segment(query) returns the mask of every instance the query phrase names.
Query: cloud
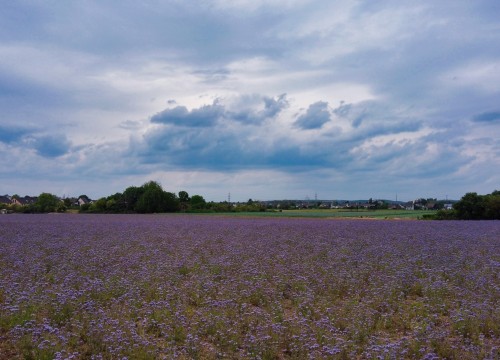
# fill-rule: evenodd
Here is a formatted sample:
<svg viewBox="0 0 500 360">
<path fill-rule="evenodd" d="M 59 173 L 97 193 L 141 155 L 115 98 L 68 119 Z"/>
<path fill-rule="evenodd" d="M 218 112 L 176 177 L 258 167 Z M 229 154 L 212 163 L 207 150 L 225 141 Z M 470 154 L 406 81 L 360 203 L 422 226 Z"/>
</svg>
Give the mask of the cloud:
<svg viewBox="0 0 500 360">
<path fill-rule="evenodd" d="M 345 118 L 350 119 L 354 128 L 358 128 L 360 126 L 367 115 L 366 113 L 366 109 L 362 108 L 358 106 L 353 106 L 353 104 L 347 104 L 341 100 L 341 104 L 336 108 L 333 111 L 334 114 L 341 118 Z"/>
<path fill-rule="evenodd" d="M 200 108 L 189 111 L 185 106 L 178 106 L 174 108 L 165 110 L 155 115 L 151 119 L 151 123 L 174 124 L 172 125 L 191 127 L 205 127 L 214 125 L 224 111 L 223 107 L 221 106 L 215 101 L 212 105 L 205 105 Z"/>
<path fill-rule="evenodd" d="M 487 122 L 485 123 L 492 122 L 498 122 L 500 119 L 500 111 L 495 111 L 491 112 L 487 112 L 481 113 L 473 117 L 473 121 L 478 122 Z"/>
<path fill-rule="evenodd" d="M 19 141 L 26 135 L 30 133 L 31 131 L 25 128 L 18 127 L 14 126 L 4 126 L 0 125 L 0 142 L 7 143 L 5 144 L 15 143 Z"/>
<path fill-rule="evenodd" d="M 310 105 L 305 114 L 299 116 L 294 124 L 301 129 L 318 129 L 322 127 L 326 123 L 331 120 L 331 116 L 328 107 L 328 102 L 319 101 Z"/>
<path fill-rule="evenodd" d="M 326 102 L 320 101 L 310 104 L 304 114 L 298 116 L 294 122 L 289 121 L 291 115 L 282 111 L 294 106 L 284 95 L 274 98 L 255 94 L 217 100 L 218 111 L 211 121 L 206 121 L 212 126 L 185 126 L 179 121 L 169 121 L 159 122 L 152 118 L 150 123 L 155 124 L 131 148 L 131 157 L 138 157 L 141 161 L 159 169 L 166 168 L 200 169 L 217 171 L 223 169 L 234 171 L 245 169 L 268 169 L 275 168 L 287 171 L 304 171 L 322 167 L 331 169 L 356 168 L 356 163 L 365 164 L 367 157 L 361 152 L 351 151 L 361 145 L 368 139 L 380 139 L 391 136 L 400 142 L 400 150 L 407 147 L 408 143 L 403 139 L 411 139 L 422 127 L 422 122 L 386 116 L 384 107 L 375 102 L 356 104 L 344 104 L 333 112 L 338 116 L 339 127 L 323 126 L 333 119 Z M 182 105 L 173 109 L 182 109 L 181 113 L 185 118 L 207 107 L 203 106 L 189 111 Z M 358 119 L 360 112 L 367 118 L 363 123 L 353 124 L 351 118 Z M 409 157 L 410 153 L 398 151 L 392 154 L 394 158 Z M 372 162 L 382 164 L 381 157 L 373 154 L 369 158 Z M 304 130 L 316 129 L 313 137 L 306 134 Z"/>
<path fill-rule="evenodd" d="M 140 121 L 126 120 L 119 124 L 119 127 L 123 129 L 130 130 L 140 130 L 142 126 L 142 124 Z"/>
<path fill-rule="evenodd" d="M 180 128 L 176 129 L 168 128 L 157 128 L 147 133 L 144 138 L 143 147 L 137 155 L 143 158 L 143 161 L 156 165 L 159 169 L 172 167 L 186 169 L 199 169 L 216 171 L 223 170 L 239 171 L 243 169 L 278 168 L 291 170 L 310 169 L 318 165 L 327 166 L 331 165 L 327 160 L 327 156 L 324 151 L 319 151 L 314 147 L 304 146 L 291 140 L 269 144 L 267 137 L 255 137 L 252 133 L 247 133 L 240 127 L 229 129 L 222 126 L 217 127 L 198 129 Z"/>
<path fill-rule="evenodd" d="M 61 156 L 65 154 L 70 150 L 71 144 L 68 140 L 65 135 L 38 135 L 29 140 L 30 145 L 34 148 L 39 155 L 45 157 L 49 158 L 53 158 Z"/>
<path fill-rule="evenodd" d="M 67 138 L 65 134 L 51 135 L 45 134 L 35 127 L 6 126 L 0 125 L 0 142 L 11 146 L 11 149 L 34 149 L 38 155 L 49 158 L 54 158 L 65 154 L 71 149 L 71 143 Z"/>
<path fill-rule="evenodd" d="M 288 108 L 288 102 L 284 93 L 276 98 L 266 96 L 255 95 L 241 95 L 224 99 L 220 98 L 215 100 L 211 105 L 204 105 L 200 107 L 189 110 L 184 106 L 178 106 L 167 109 L 151 117 L 151 122 L 158 124 L 169 124 L 177 126 L 192 127 L 209 127 L 214 126 L 217 122 L 222 120 L 239 122 L 245 124 L 258 124 L 269 119 L 275 118 L 282 110 Z"/>
<path fill-rule="evenodd" d="M 245 95 L 235 98 L 230 104 L 227 112 L 224 117 L 229 120 L 239 121 L 245 124 L 259 124 L 269 119 L 275 118 L 280 112 L 288 107 L 289 103 L 285 93 L 275 98 L 273 98 L 266 96 L 255 95 Z"/>
</svg>

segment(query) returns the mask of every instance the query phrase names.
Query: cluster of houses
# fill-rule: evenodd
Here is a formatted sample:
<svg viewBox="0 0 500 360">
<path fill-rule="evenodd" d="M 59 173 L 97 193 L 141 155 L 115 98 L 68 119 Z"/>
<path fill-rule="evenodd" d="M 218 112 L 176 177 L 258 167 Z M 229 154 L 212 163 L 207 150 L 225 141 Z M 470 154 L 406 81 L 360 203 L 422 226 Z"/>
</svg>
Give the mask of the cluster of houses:
<svg viewBox="0 0 500 360">
<path fill-rule="evenodd" d="M 36 197 L 27 196 L 21 197 L 14 195 L 16 196 L 2 195 L 4 196 L 0 196 L 0 214 L 6 214 L 12 212 L 5 207 L 9 206 L 7 207 L 14 206 L 23 206 L 35 204 L 38 198 Z"/>
<path fill-rule="evenodd" d="M 354 201 L 346 200 L 339 200 L 335 201 L 329 200 L 313 200 L 299 201 L 295 200 L 287 201 L 269 201 L 264 203 L 267 207 L 282 208 L 284 205 L 290 208 L 305 209 L 315 208 L 326 209 L 356 209 L 373 210 L 378 209 L 401 210 L 433 210 L 444 209 L 448 210 L 452 209 L 452 203 L 444 203 L 441 201 L 426 201 L 424 198 L 406 202 L 376 200 L 371 200 L 367 201 L 363 200 Z"/>
<path fill-rule="evenodd" d="M 416 199 L 418 200 L 411 201 L 404 203 L 404 209 L 409 210 L 438 210 L 442 209 L 449 210 L 453 209 L 453 204 L 448 202 L 440 201 L 430 201 L 423 199 Z"/>
<path fill-rule="evenodd" d="M 0 196 L 0 204 L 11 205 L 17 205 L 21 206 L 33 204 L 37 201 L 37 197 L 26 196 L 22 197 L 16 196 L 2 195 L 4 196 Z"/>
<path fill-rule="evenodd" d="M 6 207 L 17 206 L 25 206 L 34 205 L 37 201 L 39 197 L 27 196 L 21 197 L 17 195 L 10 196 L 8 195 L 0 195 L 0 214 L 6 214 L 10 212 Z M 69 201 L 69 204 L 73 206 L 82 206 L 82 205 L 94 202 L 85 195 L 83 195 L 77 198 L 71 198 L 59 199 L 64 202 Z"/>
</svg>

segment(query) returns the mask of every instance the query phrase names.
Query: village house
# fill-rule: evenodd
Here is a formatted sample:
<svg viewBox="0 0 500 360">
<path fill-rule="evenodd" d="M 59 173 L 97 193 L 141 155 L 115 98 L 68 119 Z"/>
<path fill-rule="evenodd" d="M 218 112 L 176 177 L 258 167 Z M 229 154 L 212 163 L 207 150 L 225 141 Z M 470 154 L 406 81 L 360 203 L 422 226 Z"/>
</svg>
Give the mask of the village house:
<svg viewBox="0 0 500 360">
<path fill-rule="evenodd" d="M 80 206 L 87 204 L 88 204 L 92 203 L 92 199 L 91 201 L 86 195 L 81 195 L 77 200 L 77 205 Z"/>
<path fill-rule="evenodd" d="M 33 197 L 27 196 L 21 197 L 13 196 L 11 199 L 11 204 L 16 205 L 23 206 L 27 205 L 31 205 L 35 203 L 37 201 L 37 197 Z"/>
</svg>

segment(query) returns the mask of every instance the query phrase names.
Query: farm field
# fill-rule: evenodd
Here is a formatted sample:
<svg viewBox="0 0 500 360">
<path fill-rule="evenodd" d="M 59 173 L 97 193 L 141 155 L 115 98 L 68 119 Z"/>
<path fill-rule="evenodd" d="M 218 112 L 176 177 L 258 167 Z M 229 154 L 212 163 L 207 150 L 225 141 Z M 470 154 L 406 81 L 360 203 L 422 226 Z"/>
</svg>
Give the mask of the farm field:
<svg viewBox="0 0 500 360">
<path fill-rule="evenodd" d="M 317 218 L 358 218 L 381 219 L 402 219 L 415 220 L 423 218 L 424 215 L 431 215 L 436 214 L 437 211 L 433 210 L 376 210 L 354 209 L 350 210 L 342 209 L 296 209 L 292 210 L 275 211 L 257 212 L 244 212 L 224 213 L 230 216 L 244 216 L 267 217 L 294 217 Z M 213 215 L 221 215 L 216 213 Z"/>
<path fill-rule="evenodd" d="M 500 359 L 500 221 L 408 221 L 273 217 L 239 217 L 208 215 L 86 215 L 70 214 L 24 215 L 0 215 L 0 359 L 369 359 Z"/>
</svg>

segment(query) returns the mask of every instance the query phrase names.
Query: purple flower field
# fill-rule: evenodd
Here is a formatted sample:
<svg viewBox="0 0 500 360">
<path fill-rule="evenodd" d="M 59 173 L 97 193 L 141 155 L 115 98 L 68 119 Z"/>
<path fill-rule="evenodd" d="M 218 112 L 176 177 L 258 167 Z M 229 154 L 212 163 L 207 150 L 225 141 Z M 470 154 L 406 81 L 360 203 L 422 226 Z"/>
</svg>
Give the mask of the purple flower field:
<svg viewBox="0 0 500 360">
<path fill-rule="evenodd" d="M 0 216 L 0 359 L 387 359 L 500 359 L 500 222 L 344 220 L 272 218 L 249 218 L 196 215 L 8 215 Z"/>
</svg>

